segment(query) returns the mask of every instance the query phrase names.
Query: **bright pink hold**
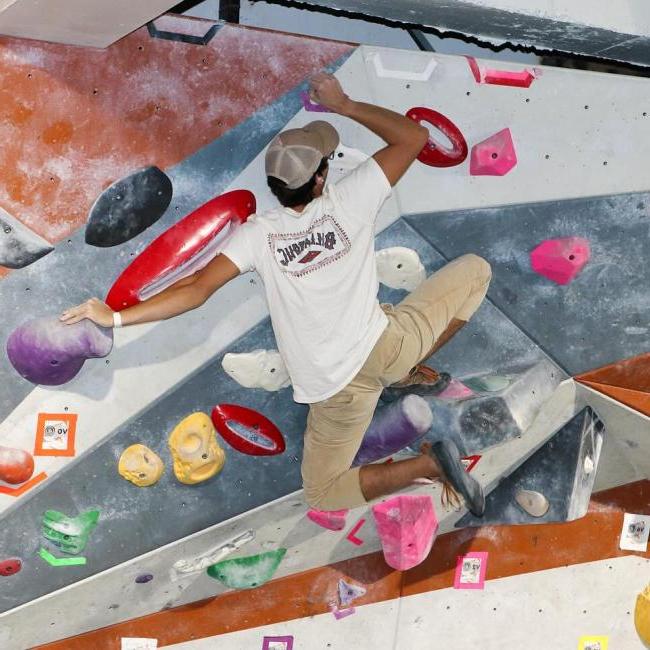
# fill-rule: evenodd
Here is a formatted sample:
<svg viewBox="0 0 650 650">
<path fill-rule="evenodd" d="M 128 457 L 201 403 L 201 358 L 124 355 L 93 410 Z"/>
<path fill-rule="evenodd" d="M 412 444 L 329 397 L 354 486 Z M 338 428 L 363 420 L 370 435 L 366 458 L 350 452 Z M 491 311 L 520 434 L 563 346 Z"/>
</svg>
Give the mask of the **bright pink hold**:
<svg viewBox="0 0 650 650">
<path fill-rule="evenodd" d="M 515 149 L 510 130 L 506 128 L 487 139 L 477 144 L 472 148 L 470 164 L 470 175 L 485 175 L 502 176 L 508 173 L 517 163 L 517 158 Z"/>
<path fill-rule="evenodd" d="M 543 276 L 561 285 L 565 285 L 571 282 L 580 272 L 590 258 L 590 248 L 588 240 L 580 237 L 569 237 L 565 238 L 547 240 L 538 245 L 530 254 L 531 265 L 533 270 Z"/>
<path fill-rule="evenodd" d="M 437 399 L 454 401 L 468 398 L 474 396 L 475 394 L 472 390 L 456 379 L 452 379 L 447 387 L 440 393 L 436 397 Z"/>
<path fill-rule="evenodd" d="M 381 541 L 385 560 L 388 565 L 397 570 L 407 570 L 421 563 L 427 556 L 435 540 L 438 524 L 431 497 L 424 495 L 400 495 L 376 505 L 372 508 L 379 537 Z"/>
<path fill-rule="evenodd" d="M 312 509 L 307 512 L 307 517 L 315 523 L 324 528 L 335 531 L 342 530 L 346 524 L 346 518 L 349 511 L 347 509 L 332 511 L 323 511 Z"/>
</svg>

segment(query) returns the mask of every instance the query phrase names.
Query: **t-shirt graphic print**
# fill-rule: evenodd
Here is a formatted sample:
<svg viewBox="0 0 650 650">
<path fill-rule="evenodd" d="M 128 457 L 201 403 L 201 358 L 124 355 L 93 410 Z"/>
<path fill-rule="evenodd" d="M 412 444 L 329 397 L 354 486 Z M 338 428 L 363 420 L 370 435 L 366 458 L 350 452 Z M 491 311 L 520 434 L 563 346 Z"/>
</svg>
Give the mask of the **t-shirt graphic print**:
<svg viewBox="0 0 650 650">
<path fill-rule="evenodd" d="M 289 234 L 273 233 L 268 235 L 268 241 L 271 252 L 283 272 L 294 276 L 300 277 L 317 270 L 337 260 L 351 251 L 350 239 L 334 217 L 326 214 L 312 223 L 307 231 Z"/>
</svg>

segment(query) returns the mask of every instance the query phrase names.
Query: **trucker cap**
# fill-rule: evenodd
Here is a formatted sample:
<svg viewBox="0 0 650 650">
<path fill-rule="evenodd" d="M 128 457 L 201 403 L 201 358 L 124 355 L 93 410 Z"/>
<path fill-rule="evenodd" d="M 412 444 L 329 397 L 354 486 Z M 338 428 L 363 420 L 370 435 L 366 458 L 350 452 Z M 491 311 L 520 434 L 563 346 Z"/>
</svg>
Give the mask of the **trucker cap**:
<svg viewBox="0 0 650 650">
<path fill-rule="evenodd" d="M 318 168 L 323 157 L 329 156 L 335 149 L 339 143 L 339 135 L 335 128 L 326 121 L 319 120 L 312 122 L 301 128 L 287 130 L 277 135 L 271 142 L 266 152 L 265 163 L 266 174 L 285 182 L 289 189 L 296 189 L 307 183 Z"/>
</svg>

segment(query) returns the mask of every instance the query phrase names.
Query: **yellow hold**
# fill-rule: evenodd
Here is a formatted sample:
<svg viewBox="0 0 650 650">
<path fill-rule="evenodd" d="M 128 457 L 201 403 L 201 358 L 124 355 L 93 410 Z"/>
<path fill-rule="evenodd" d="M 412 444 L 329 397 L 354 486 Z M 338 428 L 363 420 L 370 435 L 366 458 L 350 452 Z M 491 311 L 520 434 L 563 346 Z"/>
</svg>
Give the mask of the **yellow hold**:
<svg viewBox="0 0 650 650">
<path fill-rule="evenodd" d="M 169 445 L 173 461 L 174 473 L 179 481 L 186 484 L 195 484 L 209 479 L 221 470 L 225 461 L 225 453 L 218 443 L 215 429 L 209 416 L 202 412 L 196 412 L 183 419 L 174 429 L 169 437 Z"/>
<path fill-rule="evenodd" d="M 643 642 L 648 646 L 650 646 L 650 584 L 637 597 L 635 612 L 635 625 L 637 633 Z"/>
<path fill-rule="evenodd" d="M 118 471 L 122 477 L 139 487 L 144 487 L 153 485 L 160 479 L 164 471 L 164 466 L 163 462 L 159 456 L 145 445 L 139 444 L 134 444 L 124 450 L 119 460 L 118 467 Z"/>
</svg>

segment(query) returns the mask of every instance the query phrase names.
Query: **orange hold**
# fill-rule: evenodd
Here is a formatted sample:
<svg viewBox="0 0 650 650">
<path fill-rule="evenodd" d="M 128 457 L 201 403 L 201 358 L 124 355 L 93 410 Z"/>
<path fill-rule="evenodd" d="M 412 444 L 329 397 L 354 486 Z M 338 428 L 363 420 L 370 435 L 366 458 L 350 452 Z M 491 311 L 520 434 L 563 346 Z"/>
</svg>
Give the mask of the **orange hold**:
<svg viewBox="0 0 650 650">
<path fill-rule="evenodd" d="M 12 484 L 17 484 L 22 483 L 30 479 L 34 470 L 34 461 L 33 457 L 29 452 L 19 449 L 4 447 L 0 446 L 0 481 Z"/>
</svg>

